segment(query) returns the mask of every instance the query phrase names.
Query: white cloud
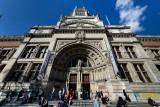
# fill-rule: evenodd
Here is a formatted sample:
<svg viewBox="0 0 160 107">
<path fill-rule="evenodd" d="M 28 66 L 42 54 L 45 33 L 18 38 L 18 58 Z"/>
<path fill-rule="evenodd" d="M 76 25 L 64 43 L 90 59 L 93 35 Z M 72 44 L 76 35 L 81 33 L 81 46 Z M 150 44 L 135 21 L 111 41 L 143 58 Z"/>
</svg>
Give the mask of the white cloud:
<svg viewBox="0 0 160 107">
<path fill-rule="evenodd" d="M 143 16 L 144 11 L 147 9 L 147 6 L 142 7 L 140 6 L 134 6 L 134 4 L 133 0 L 117 0 L 116 5 L 116 10 L 118 10 L 120 15 L 120 22 L 121 24 L 125 24 L 129 26 L 131 26 L 131 30 L 132 32 L 136 32 L 144 30 L 145 29 L 141 26 L 140 25 L 140 21 L 144 21 L 146 18 L 147 17 Z"/>
</svg>

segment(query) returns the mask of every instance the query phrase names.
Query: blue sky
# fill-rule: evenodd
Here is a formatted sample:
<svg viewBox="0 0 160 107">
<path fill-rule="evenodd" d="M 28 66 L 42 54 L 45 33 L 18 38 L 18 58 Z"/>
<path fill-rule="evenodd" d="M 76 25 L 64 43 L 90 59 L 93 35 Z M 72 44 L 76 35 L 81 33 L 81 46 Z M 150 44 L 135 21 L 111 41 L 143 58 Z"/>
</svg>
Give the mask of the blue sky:
<svg viewBox="0 0 160 107">
<path fill-rule="evenodd" d="M 89 11 L 91 15 L 95 15 L 99 14 L 104 24 L 106 25 L 108 24 L 105 15 L 107 15 L 112 25 L 119 25 L 124 24 L 131 25 L 132 27 L 132 31 L 138 33 L 136 34 L 145 35 L 160 35 L 160 8 L 159 3 L 160 5 L 160 0 L 0 0 L 0 14 L 4 15 L 0 18 L 0 35 L 22 35 L 29 32 L 31 27 L 35 25 L 56 25 L 60 18 L 61 14 L 66 15 L 70 15 L 70 14 L 76 6 L 81 7 L 85 6 L 88 11 Z"/>
</svg>

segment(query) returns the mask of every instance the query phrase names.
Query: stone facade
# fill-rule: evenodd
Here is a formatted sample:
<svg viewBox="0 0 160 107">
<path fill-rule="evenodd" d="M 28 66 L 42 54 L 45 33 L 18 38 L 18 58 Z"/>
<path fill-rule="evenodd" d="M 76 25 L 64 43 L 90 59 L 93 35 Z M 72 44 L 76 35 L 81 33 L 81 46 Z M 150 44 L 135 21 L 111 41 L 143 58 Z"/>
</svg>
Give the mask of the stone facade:
<svg viewBox="0 0 160 107">
<path fill-rule="evenodd" d="M 122 90 L 125 89 L 133 101 L 139 100 L 140 101 L 146 100 L 146 98 L 136 98 L 134 93 L 160 93 L 160 36 L 137 35 L 131 32 L 129 26 L 123 25 L 104 25 L 99 16 L 91 16 L 85 7 L 81 8 L 76 7 L 73 11 L 70 16 L 64 16 L 62 15 L 56 25 L 43 26 L 37 25 L 31 27 L 31 31 L 23 36 L 1 36 L 0 41 L 0 53 L 1 57 L 0 72 L 0 84 L 1 90 L 10 89 L 21 89 L 22 87 L 26 89 L 35 89 L 40 88 L 45 89 L 46 96 L 48 98 L 54 86 L 58 90 L 64 87 L 67 91 L 71 89 L 84 92 L 92 90 L 95 96 L 96 91 L 103 91 L 104 95 L 109 96 L 112 101 L 117 100 L 118 96 L 123 96 Z M 155 100 L 159 100 L 160 98 L 154 98 Z"/>
</svg>

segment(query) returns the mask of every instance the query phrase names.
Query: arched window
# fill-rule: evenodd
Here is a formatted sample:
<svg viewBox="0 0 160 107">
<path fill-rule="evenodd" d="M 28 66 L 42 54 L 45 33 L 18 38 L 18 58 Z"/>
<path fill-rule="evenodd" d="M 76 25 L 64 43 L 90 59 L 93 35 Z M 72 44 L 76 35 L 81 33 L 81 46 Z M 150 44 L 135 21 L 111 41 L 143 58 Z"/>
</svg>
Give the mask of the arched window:
<svg viewBox="0 0 160 107">
<path fill-rule="evenodd" d="M 68 67 L 77 67 L 78 65 L 78 61 L 81 60 L 82 62 L 82 67 L 91 67 L 91 65 L 89 61 L 85 58 L 81 58 L 80 57 L 73 59 L 68 65 Z"/>
</svg>

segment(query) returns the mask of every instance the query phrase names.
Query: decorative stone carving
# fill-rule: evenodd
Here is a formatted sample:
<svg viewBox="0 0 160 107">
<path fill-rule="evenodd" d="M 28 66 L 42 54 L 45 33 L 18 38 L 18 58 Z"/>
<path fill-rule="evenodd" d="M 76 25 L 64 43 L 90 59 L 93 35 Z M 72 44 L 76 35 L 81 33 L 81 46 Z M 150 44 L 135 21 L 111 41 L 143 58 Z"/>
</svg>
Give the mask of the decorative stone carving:
<svg viewBox="0 0 160 107">
<path fill-rule="evenodd" d="M 58 40 L 56 46 L 56 51 L 60 49 L 62 47 L 70 43 L 75 42 L 75 40 Z"/>
<path fill-rule="evenodd" d="M 83 42 L 88 43 L 99 48 L 100 49 L 102 49 L 101 42 L 101 40 L 87 40 Z"/>
<path fill-rule="evenodd" d="M 75 34 L 76 39 L 77 43 L 79 43 L 83 42 L 83 41 L 85 38 L 85 32 L 83 31 L 76 31 Z"/>
</svg>

